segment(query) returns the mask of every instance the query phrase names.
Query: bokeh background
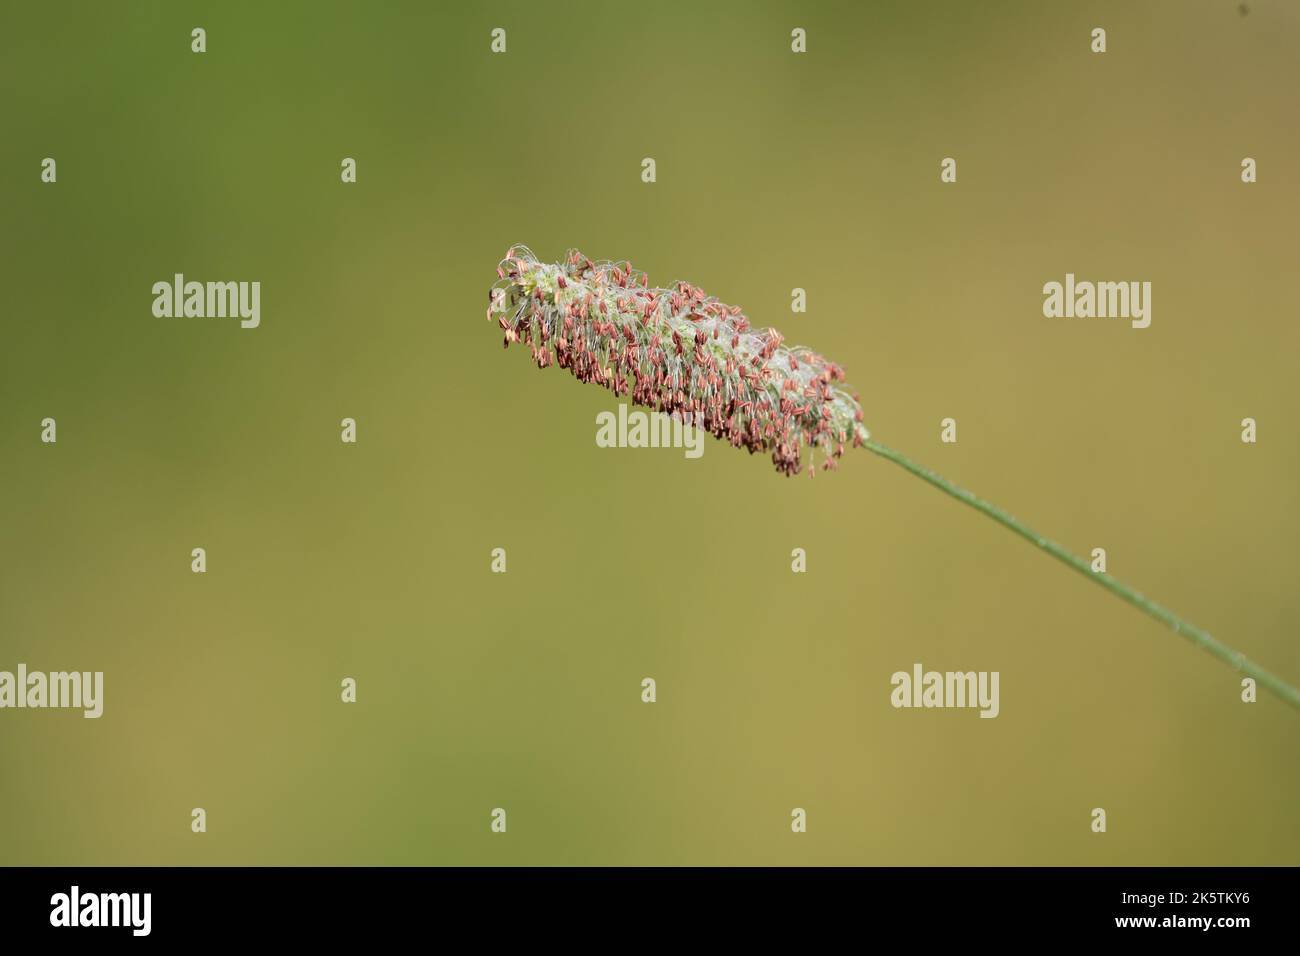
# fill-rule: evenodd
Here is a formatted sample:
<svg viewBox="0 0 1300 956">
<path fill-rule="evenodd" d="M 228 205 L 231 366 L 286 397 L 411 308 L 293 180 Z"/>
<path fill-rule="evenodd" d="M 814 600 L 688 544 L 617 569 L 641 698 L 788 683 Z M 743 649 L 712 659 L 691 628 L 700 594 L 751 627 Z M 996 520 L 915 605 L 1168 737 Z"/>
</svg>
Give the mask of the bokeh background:
<svg viewBox="0 0 1300 956">
<path fill-rule="evenodd" d="M 554 261 L 571 245 L 597 258 L 627 258 L 661 282 L 687 278 L 844 365 L 874 433 L 1081 552 L 1105 546 L 1112 571 L 1293 681 L 1299 680 L 1296 250 L 1300 6 L 1281 0 L 1119 3 L 533 3 L 10 3 L 0 14 L 3 101 L 0 364 L 0 668 L 104 670 L 105 716 L 30 710 L 0 712 L 0 863 L 41 864 L 1292 864 L 1300 863 L 1300 716 L 1268 695 L 1246 706 L 1232 670 L 893 465 L 858 451 L 835 474 L 792 480 L 710 438 L 705 454 L 596 448 L 594 416 L 616 400 L 509 350 L 483 316 L 495 264 L 515 241 Z M 889 675 L 918 661 L 928 668 L 1001 671 L 1001 716 L 891 709 Z M 1153 325 L 1043 318 L 1041 287 L 1064 276 L 1153 282 Z M 261 280 L 263 323 L 153 318 L 151 285 L 179 271 L 196 280 Z M 942 157 L 958 158 L 958 184 L 939 184 Z M 358 679 L 359 703 L 339 703 L 342 677 Z M 1109 53 L 1089 52 L 1091 27 L 1107 28 Z M 1258 159 L 1259 183 L 1240 183 L 1241 157 Z M 358 419 L 358 445 L 339 442 L 342 417 Z M 488 573 L 493 547 L 508 549 L 508 574 Z M 43 417 L 58 419 L 58 445 L 38 441 Z M 959 420 L 958 445 L 938 441 L 945 416 Z M 1238 440 L 1244 416 L 1258 419 L 1258 445 Z M 808 550 L 808 574 L 790 573 L 791 548 Z M 58 184 L 38 181 L 43 157 L 57 158 Z M 190 833 L 190 808 L 207 809 L 208 833 Z M 508 810 L 507 835 L 489 833 L 489 812 Z M 791 808 L 808 810 L 808 833 L 790 833 Z M 808 314 L 790 314 L 794 286 L 808 290 Z M 495 26 L 507 28 L 508 53 L 488 52 Z M 807 29 L 809 53 L 790 53 L 794 26 Z M 658 680 L 658 703 L 640 703 L 644 676 Z M 207 29 L 208 53 L 190 53 L 193 27 Z M 1105 836 L 1089 831 L 1095 806 L 1110 814 Z M 191 574 L 190 549 L 202 546 L 209 573 Z M 338 179 L 347 156 L 359 161 L 355 186 Z M 640 182 L 645 156 L 657 159 L 658 182 Z"/>
</svg>

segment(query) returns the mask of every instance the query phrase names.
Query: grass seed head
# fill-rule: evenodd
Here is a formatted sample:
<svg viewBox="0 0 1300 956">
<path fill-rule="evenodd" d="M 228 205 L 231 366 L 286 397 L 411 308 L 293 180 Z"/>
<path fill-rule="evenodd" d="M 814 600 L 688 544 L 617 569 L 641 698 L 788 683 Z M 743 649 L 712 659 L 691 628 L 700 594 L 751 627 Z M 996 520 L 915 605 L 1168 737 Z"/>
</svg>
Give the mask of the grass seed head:
<svg viewBox="0 0 1300 956">
<path fill-rule="evenodd" d="M 823 469 L 833 469 L 847 442 L 859 446 L 868 436 L 858 398 L 843 385 L 843 369 L 807 348 L 787 348 L 777 329 L 751 327 L 741 308 L 725 304 L 685 281 L 666 287 L 651 287 L 647 276 L 629 263 L 595 262 L 574 249 L 558 264 L 542 263 L 524 246 L 513 246 L 498 266 L 498 281 L 490 291 L 488 315 L 504 331 L 504 346 L 527 344 L 539 369 L 555 364 L 583 382 L 600 385 L 635 402 L 689 422 L 738 447 L 769 453 L 778 472 L 788 475 L 800 473 L 803 447 L 823 451 Z"/>
</svg>

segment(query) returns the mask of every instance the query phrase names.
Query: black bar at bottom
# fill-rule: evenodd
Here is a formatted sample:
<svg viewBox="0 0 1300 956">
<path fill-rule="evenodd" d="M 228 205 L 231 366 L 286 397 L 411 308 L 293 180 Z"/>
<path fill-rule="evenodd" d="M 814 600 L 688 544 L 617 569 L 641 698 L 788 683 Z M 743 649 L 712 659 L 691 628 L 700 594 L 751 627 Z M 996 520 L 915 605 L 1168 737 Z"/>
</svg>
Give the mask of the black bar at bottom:
<svg viewBox="0 0 1300 956">
<path fill-rule="evenodd" d="M 202 943 L 283 940 L 324 943 L 401 941 L 418 932 L 457 946 L 514 937 L 529 944 L 594 939 L 609 945 L 644 941 L 665 946 L 714 938 L 734 944 L 744 939 L 813 943 L 830 933 L 883 942 L 900 933 L 930 943 L 950 939 L 980 941 L 1104 936 L 1147 943 L 1201 938 L 1229 945 L 1295 931 L 1294 869 L 1087 868 L 711 869 L 169 868 L 0 868 L 0 923 L 7 944 L 21 938 L 95 946 L 102 942 Z"/>
</svg>

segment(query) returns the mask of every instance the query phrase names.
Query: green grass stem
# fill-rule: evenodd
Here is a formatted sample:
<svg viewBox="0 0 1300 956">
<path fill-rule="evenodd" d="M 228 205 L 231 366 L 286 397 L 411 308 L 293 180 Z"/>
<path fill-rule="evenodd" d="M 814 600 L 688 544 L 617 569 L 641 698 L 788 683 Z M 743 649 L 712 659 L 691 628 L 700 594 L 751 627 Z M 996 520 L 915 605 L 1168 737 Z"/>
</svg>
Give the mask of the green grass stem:
<svg viewBox="0 0 1300 956">
<path fill-rule="evenodd" d="M 1009 513 L 960 487 L 933 471 L 912 461 L 900 453 L 871 439 L 863 443 L 868 450 L 896 464 L 951 496 L 979 511 L 1071 568 L 1140 610 L 1255 681 L 1296 708 L 1300 710 L 1300 691 L 1249 659 L 1241 652 L 1226 646 L 1207 632 L 1105 573 L 1094 572 L 1088 562 L 1070 552 L 1059 544 L 1035 532 Z"/>
</svg>

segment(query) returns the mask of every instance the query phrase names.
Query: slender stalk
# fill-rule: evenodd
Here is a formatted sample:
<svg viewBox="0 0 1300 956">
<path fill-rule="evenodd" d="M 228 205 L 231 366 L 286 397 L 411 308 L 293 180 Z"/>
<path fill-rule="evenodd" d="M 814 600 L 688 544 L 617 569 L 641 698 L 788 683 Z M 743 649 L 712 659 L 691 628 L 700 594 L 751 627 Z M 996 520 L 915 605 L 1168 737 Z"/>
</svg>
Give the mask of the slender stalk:
<svg viewBox="0 0 1300 956">
<path fill-rule="evenodd" d="M 1038 534 L 1009 513 L 969 492 L 929 469 L 912 461 L 900 453 L 869 438 L 862 443 L 870 451 L 894 463 L 989 517 L 1163 624 L 1249 677 L 1300 710 L 1300 691 L 1250 660 L 1242 653 L 1226 646 L 1202 629 L 1184 620 L 1171 611 L 1104 573 L 1093 572 L 1089 564 L 1057 543 Z"/>
</svg>

